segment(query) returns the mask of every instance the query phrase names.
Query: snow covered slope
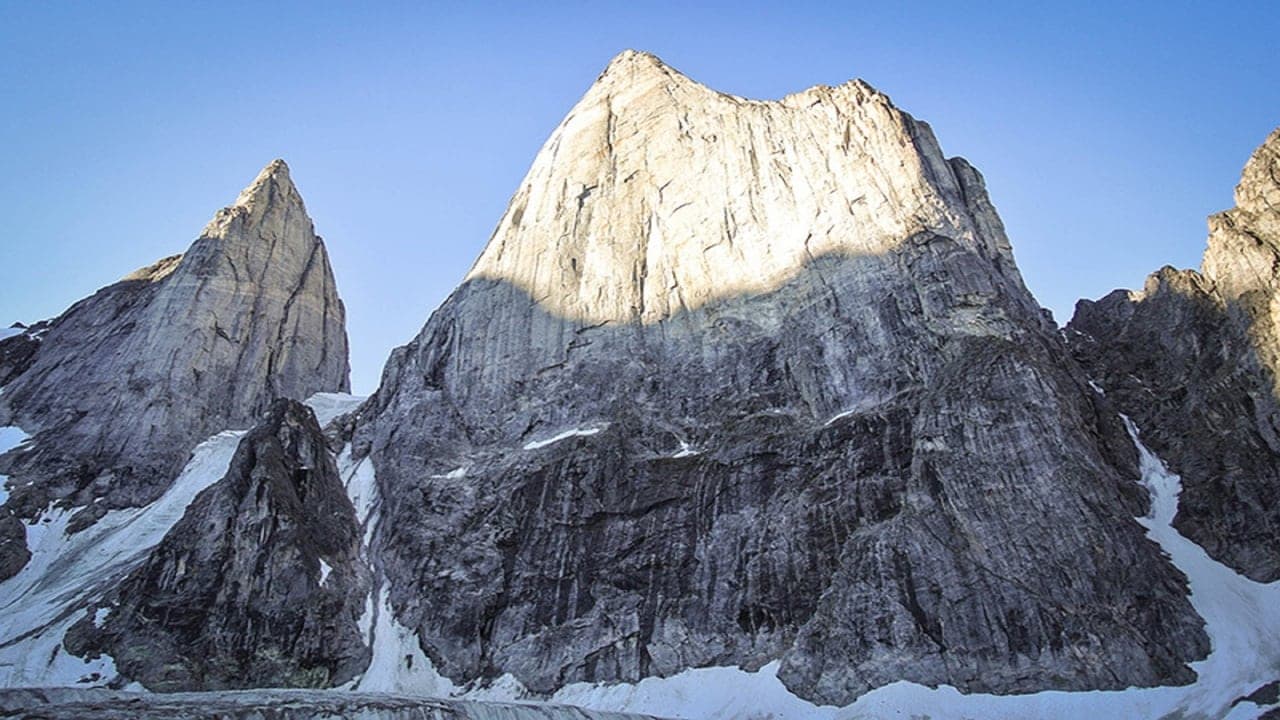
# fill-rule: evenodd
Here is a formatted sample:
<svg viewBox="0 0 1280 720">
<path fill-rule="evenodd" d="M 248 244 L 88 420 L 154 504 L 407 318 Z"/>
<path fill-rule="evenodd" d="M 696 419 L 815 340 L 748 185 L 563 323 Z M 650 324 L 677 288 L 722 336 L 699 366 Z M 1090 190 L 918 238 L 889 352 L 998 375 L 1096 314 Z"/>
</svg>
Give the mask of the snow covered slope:
<svg viewBox="0 0 1280 720">
<path fill-rule="evenodd" d="M 65 652 L 61 645 L 66 630 L 83 616 L 82 608 L 146 557 L 148 551 L 162 539 L 199 492 L 223 476 L 243 432 L 226 431 L 209 438 L 194 450 L 185 468 L 164 495 L 146 507 L 111 511 L 99 522 L 71 536 L 65 532 L 73 511 L 50 507 L 25 527 L 32 558 L 17 575 L 0 584 L 0 687 L 96 684 L 114 679 L 115 669 L 109 657 L 86 662 Z"/>
</svg>

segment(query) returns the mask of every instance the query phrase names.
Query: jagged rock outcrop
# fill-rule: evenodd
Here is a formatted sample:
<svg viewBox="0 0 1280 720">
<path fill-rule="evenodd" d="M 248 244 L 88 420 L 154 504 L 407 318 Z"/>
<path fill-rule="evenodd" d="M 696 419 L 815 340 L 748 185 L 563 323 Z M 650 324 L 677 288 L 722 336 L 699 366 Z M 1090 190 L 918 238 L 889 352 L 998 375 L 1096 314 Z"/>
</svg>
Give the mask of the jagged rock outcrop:
<svg viewBox="0 0 1280 720">
<path fill-rule="evenodd" d="M 1236 207 L 1209 218 L 1209 242 L 1200 271 L 1164 268 L 1150 276 L 1141 292 L 1118 290 L 1097 301 L 1081 300 L 1066 332 L 1074 354 L 1106 392 L 1109 399 L 1141 425 L 1149 443 L 1184 480 L 1175 526 L 1215 558 L 1262 582 L 1280 578 L 1280 361 L 1280 128 L 1251 155 L 1235 193 Z"/>
<path fill-rule="evenodd" d="M 275 401 L 264 419 L 241 440 L 226 476 L 202 492 L 146 560 L 67 635 L 66 647 L 77 655 L 110 654 L 123 675 L 157 691 L 196 690 L 259 687 L 328 687 L 345 682 L 364 670 L 371 656 L 359 624 L 370 589 L 369 570 L 359 555 L 361 531 L 325 439 L 312 411 L 294 400 Z"/>
<path fill-rule="evenodd" d="M 349 386 L 344 313 L 322 241 L 317 237 L 285 164 L 276 160 L 227 208 L 221 210 L 186 254 L 163 259 L 80 301 L 47 325 L 0 341 L 0 372 L 6 380 L 0 400 L 0 425 L 18 425 L 35 437 L 31 444 L 0 457 L 0 474 L 9 475 L 12 492 L 6 506 L 20 517 L 31 518 L 55 501 L 83 509 L 72 525 L 73 531 L 97 520 L 110 509 L 143 505 L 157 498 L 182 467 L 195 444 L 226 428 L 248 428 L 276 397 L 305 398 L 316 392 L 344 390 Z M 0 550 L 0 580 L 26 563 L 22 538 L 9 538 Z"/>
<path fill-rule="evenodd" d="M 1108 400 L 1096 394 L 1023 284 L 979 174 L 962 159 L 944 157 L 930 130 L 860 81 L 761 103 L 712 92 L 641 52 L 617 57 L 545 144 L 476 265 L 412 343 L 395 351 L 354 432 L 353 452 L 373 458 L 382 499 L 374 552 L 399 620 L 419 633 L 426 655 L 456 682 L 510 673 L 537 693 L 578 681 L 636 680 L 699 666 L 781 662 L 780 678 L 803 698 L 841 705 L 875 686 L 902 679 L 995 692 L 1184 683 L 1209 644 L 1186 598 L 1185 581 L 1131 518 L 1146 513 L 1133 447 Z"/>
<path fill-rule="evenodd" d="M 18 324 L 0 333 L 0 388 L 29 368 L 34 359 L 44 333 L 48 326 L 48 322 L 41 322 L 29 327 Z"/>
<path fill-rule="evenodd" d="M 516 704 L 425 698 L 375 693 L 341 693 L 295 690 L 188 693 L 153 695 L 95 690 L 35 689 L 31 690 L 0 690 L 0 717 L 18 716 L 30 720 L 75 720 L 90 717 L 100 720 L 190 720 L 194 718 L 215 718 L 221 720 L 327 720 L 342 718 L 346 720 L 654 720 L 647 716 L 625 713 L 589 711 L 567 706 Z"/>
</svg>

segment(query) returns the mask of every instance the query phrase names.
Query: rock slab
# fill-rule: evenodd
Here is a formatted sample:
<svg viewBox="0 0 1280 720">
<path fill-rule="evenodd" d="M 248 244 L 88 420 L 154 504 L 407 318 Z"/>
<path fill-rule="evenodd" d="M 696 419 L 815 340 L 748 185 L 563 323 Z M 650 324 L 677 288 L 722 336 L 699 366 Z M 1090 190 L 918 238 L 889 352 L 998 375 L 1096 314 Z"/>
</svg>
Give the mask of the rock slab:
<svg viewBox="0 0 1280 720">
<path fill-rule="evenodd" d="M 781 679 L 802 698 L 842 706 L 872 688 L 901 679 L 988 693 L 1185 683 L 1209 647 L 1181 576 L 1132 518 L 1146 513 L 1133 447 L 1110 402 L 1093 391 L 1056 330 L 1026 290 L 980 174 L 962 159 L 944 157 L 930 129 L 863 82 L 811 89 L 771 103 L 712 92 L 644 53 L 626 52 L 614 60 L 543 147 L 474 268 L 410 344 L 392 353 L 380 388 L 355 423 L 353 453 L 373 458 L 382 501 L 373 562 L 389 581 L 391 606 L 440 670 L 458 683 L 510 673 L 534 692 L 548 693 L 571 682 L 626 681 L 708 665 L 760 666 L 781 658 Z"/>
</svg>

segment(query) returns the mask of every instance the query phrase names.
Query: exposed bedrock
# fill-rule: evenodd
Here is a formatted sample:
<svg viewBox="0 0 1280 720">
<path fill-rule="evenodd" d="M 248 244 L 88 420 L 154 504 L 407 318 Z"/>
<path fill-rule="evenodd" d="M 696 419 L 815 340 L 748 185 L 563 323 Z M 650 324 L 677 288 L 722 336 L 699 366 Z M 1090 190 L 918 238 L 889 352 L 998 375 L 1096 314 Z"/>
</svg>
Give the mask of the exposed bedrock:
<svg viewBox="0 0 1280 720">
<path fill-rule="evenodd" d="M 163 259 L 77 303 L 57 318 L 0 341 L 0 425 L 18 425 L 34 437 L 31 443 L 0 457 L 0 474 L 9 476 L 8 512 L 30 520 L 54 501 L 82 509 L 72 523 L 72 532 L 92 523 L 111 509 L 144 505 L 160 496 L 184 465 L 193 447 L 214 433 L 230 428 L 248 428 L 276 397 L 303 399 L 316 392 L 348 389 L 347 345 L 343 310 L 322 241 L 317 237 L 285 164 L 276 160 L 227 208 L 220 210 L 186 254 Z M 0 551 L 0 580 L 13 575 L 26 561 L 27 551 L 21 538 L 8 532 Z"/>
<path fill-rule="evenodd" d="M 1280 382 L 1280 172 L 1280 133 L 1278 129 L 1256 150 L 1246 166 L 1235 192 L 1236 208 L 1209 217 L 1209 240 L 1200 271 L 1164 268 L 1150 276 L 1141 292 L 1118 290 L 1097 301 L 1081 300 L 1066 333 L 1074 355 L 1106 391 L 1108 399 L 1140 424 L 1147 442 L 1184 480 L 1175 526 L 1220 561 L 1261 582 L 1280 579 Z"/>
<path fill-rule="evenodd" d="M 66 645 L 75 655 L 109 654 L 124 677 L 142 682 L 148 689 L 162 691 L 268 687 L 328 687 L 345 682 L 364 670 L 371 656 L 359 624 L 371 587 L 368 566 L 360 556 L 361 530 L 313 411 L 292 400 L 276 400 L 260 423 L 241 440 L 225 477 L 199 494 L 183 516 L 142 563 L 68 634 Z"/>
<path fill-rule="evenodd" d="M 641 52 L 616 58 L 546 143 L 476 265 L 412 343 L 395 351 L 355 430 L 354 452 L 372 456 L 382 497 L 374 560 L 389 579 L 391 605 L 441 671 L 458 682 L 510 673 L 538 693 L 578 681 L 631 681 L 705 665 L 759 666 L 780 657 L 782 680 L 802 698 L 842 705 L 875 686 L 902 679 L 994 693 L 1184 683 L 1209 644 L 1186 597 L 1185 580 L 1132 518 L 1147 511 L 1132 444 L 1109 401 L 1096 393 L 1018 276 L 1004 231 L 977 172 L 960 158 L 945 159 L 931 132 L 863 82 L 814 88 L 772 103 L 711 92 Z"/>
</svg>

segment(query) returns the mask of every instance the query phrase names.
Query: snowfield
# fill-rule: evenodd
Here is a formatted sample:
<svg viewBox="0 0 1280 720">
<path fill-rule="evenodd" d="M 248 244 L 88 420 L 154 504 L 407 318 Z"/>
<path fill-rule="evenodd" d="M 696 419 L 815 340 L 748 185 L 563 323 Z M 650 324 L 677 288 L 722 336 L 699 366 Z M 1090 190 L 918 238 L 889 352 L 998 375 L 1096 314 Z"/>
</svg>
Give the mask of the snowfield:
<svg viewBox="0 0 1280 720">
<path fill-rule="evenodd" d="M 243 432 L 227 430 L 196 446 L 186 467 L 163 496 L 146 507 L 110 511 L 99 522 L 69 537 L 65 532 L 73 511 L 51 507 L 26 527 L 27 543 L 33 557 L 17 575 L 0 584 L 0 687 L 99 684 L 113 679 L 116 673 L 110 657 L 87 662 L 66 653 L 60 646 L 67 629 L 85 615 L 84 607 L 145 558 L 147 551 L 159 542 L 182 515 L 198 493 L 224 476 Z"/>
<path fill-rule="evenodd" d="M 319 425 L 322 429 L 336 418 L 354 411 L 366 400 L 367 396 L 358 396 L 342 393 L 333 393 L 322 392 L 314 394 L 303 403 L 311 408 L 315 414 Z"/>
</svg>

